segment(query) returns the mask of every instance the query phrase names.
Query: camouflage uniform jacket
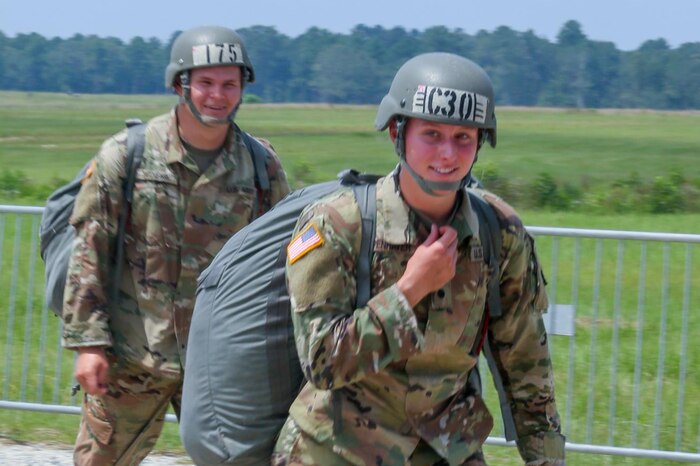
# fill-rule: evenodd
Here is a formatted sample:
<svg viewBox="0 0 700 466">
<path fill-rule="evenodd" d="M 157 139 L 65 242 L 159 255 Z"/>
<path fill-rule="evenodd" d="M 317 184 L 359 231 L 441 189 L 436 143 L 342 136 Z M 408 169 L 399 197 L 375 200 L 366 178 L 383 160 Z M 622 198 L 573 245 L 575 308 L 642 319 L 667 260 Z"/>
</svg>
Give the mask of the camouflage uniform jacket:
<svg viewBox="0 0 700 466">
<path fill-rule="evenodd" d="M 122 182 L 125 176 L 126 130 L 118 133 L 103 144 L 77 198 L 71 221 L 77 231 L 67 277 L 63 314 L 63 345 L 68 348 L 91 346 L 111 347 L 115 354 L 165 377 L 179 378 L 193 309 L 197 278 L 230 236 L 249 223 L 260 200 L 254 181 L 254 164 L 241 136 L 232 128 L 221 151 L 203 174 L 187 153 L 178 135 L 176 117 L 173 111 L 148 121 L 143 159 L 137 171 L 125 242 L 126 261 L 120 281 L 120 297 L 118 309 L 112 309 L 108 302 L 112 268 L 111 260 L 120 212 L 124 207 Z M 261 210 L 267 210 L 290 191 L 279 159 L 267 144 L 270 151 L 268 166 L 271 189 L 262 201 Z"/>
<path fill-rule="evenodd" d="M 458 231 L 459 253 L 455 277 L 444 287 L 428 296 L 412 309 L 396 285 L 416 247 L 427 237 L 428 230 L 421 226 L 397 190 L 393 175 L 378 181 L 376 231 L 371 274 L 371 298 L 365 307 L 355 309 L 355 265 L 360 243 L 361 216 L 351 190 L 343 190 L 309 206 L 299 218 L 297 233 L 310 224 L 319 232 L 324 242 L 287 265 L 287 276 L 292 304 L 296 344 L 303 369 L 308 380 L 289 412 L 301 429 L 320 442 L 331 441 L 335 452 L 354 464 L 404 465 L 421 438 L 452 465 L 460 464 L 481 446 L 494 423 L 480 396 L 467 388 L 468 375 L 477 362 L 484 312 L 488 269 L 481 256 L 477 219 L 466 195 L 461 195 L 461 204 L 450 225 Z M 545 329 L 541 314 L 548 306 L 543 280 L 532 241 L 513 209 L 494 195 L 485 195 L 498 213 L 503 235 L 500 284 L 503 316 L 488 322 L 488 336 L 512 406 L 521 454 L 528 464 L 552 464 L 563 455 L 564 441 L 554 398 L 553 377 Z"/>
</svg>

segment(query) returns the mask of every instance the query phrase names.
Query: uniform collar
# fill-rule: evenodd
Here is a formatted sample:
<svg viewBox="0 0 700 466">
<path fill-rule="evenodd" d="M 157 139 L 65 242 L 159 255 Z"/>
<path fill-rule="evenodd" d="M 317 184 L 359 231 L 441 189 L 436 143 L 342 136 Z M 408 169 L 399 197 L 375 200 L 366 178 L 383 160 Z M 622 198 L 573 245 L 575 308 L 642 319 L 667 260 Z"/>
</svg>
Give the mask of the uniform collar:
<svg viewBox="0 0 700 466">
<path fill-rule="evenodd" d="M 415 218 L 416 215 L 403 199 L 398 189 L 396 178 L 393 173 L 379 180 L 377 184 L 377 211 L 376 234 L 377 239 L 393 245 L 414 244 L 418 243 Z M 457 232 L 460 243 L 468 237 L 478 235 L 479 229 L 478 218 L 471 205 L 469 197 L 464 189 L 459 192 L 461 199 L 460 205 L 450 224 Z"/>
<path fill-rule="evenodd" d="M 186 150 L 181 142 L 178 130 L 178 121 L 176 111 L 177 105 L 170 111 L 170 120 L 168 136 L 165 147 L 167 151 L 166 161 L 168 164 L 177 163 L 185 163 Z"/>
<path fill-rule="evenodd" d="M 237 167 L 236 154 L 240 151 L 243 144 L 239 131 L 235 130 L 233 125 L 231 125 L 225 142 L 220 155 L 215 159 L 205 172 L 206 178 L 210 180 L 229 172 Z M 187 154 L 187 152 L 181 141 L 178 129 L 176 107 L 171 110 L 168 137 L 165 147 L 167 151 L 167 157 L 166 159 L 168 164 L 181 163 L 194 172 L 199 172 L 196 164 Z"/>
</svg>

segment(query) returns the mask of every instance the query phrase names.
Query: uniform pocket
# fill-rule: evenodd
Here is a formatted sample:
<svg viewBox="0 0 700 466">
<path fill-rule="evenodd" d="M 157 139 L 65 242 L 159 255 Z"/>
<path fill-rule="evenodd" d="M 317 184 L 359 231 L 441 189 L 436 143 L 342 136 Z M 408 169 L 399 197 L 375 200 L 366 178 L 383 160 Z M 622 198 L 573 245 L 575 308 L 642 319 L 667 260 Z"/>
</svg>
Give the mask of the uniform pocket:
<svg viewBox="0 0 700 466">
<path fill-rule="evenodd" d="M 174 288 L 179 274 L 179 250 L 181 242 L 180 236 L 182 219 L 178 217 L 179 194 L 177 185 L 168 180 L 158 179 L 139 178 L 136 183 L 130 220 L 131 224 L 128 230 L 130 236 L 134 239 L 135 245 L 129 259 L 138 269 L 142 269 L 143 275 L 136 280 L 146 286 L 155 286 L 159 287 L 164 284 L 169 287 Z"/>
<path fill-rule="evenodd" d="M 218 190 L 202 191 L 191 198 L 188 207 L 188 216 L 187 221 L 197 226 L 197 237 L 192 240 L 201 245 L 212 257 L 218 253 L 228 239 L 248 224 L 252 218 L 257 194 L 254 188 L 240 186 L 235 188 L 229 186 L 225 192 Z"/>
<path fill-rule="evenodd" d="M 135 185 L 131 216 L 132 233 L 144 244 L 164 244 L 171 247 L 179 245 L 178 229 L 173 230 L 173 226 L 183 221 L 177 218 L 177 209 L 180 203 L 179 188 L 175 179 L 157 177 L 150 173 L 139 173 Z"/>
<path fill-rule="evenodd" d="M 422 438 L 437 452 L 451 464 L 460 464 L 477 451 L 487 438 L 493 427 L 493 419 L 480 396 L 461 393 L 453 399 L 451 403 L 438 413 L 432 413 L 432 417 L 419 420 L 420 425 L 419 430 Z"/>
<path fill-rule="evenodd" d="M 105 446 L 110 444 L 114 431 L 113 418 L 107 411 L 100 399 L 91 395 L 85 395 L 83 403 L 83 415 L 89 431 L 92 437 L 100 444 Z"/>
</svg>

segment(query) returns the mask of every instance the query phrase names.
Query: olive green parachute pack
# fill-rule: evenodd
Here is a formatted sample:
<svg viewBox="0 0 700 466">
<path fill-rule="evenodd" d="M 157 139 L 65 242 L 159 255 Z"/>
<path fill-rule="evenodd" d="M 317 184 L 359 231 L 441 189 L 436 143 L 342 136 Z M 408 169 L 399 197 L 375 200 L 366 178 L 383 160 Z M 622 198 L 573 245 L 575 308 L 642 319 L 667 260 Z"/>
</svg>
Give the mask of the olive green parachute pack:
<svg viewBox="0 0 700 466">
<path fill-rule="evenodd" d="M 45 300 L 47 307 L 60 317 L 62 313 L 64 291 L 67 271 L 76 231 L 69 222 L 78 193 L 92 160 L 90 159 L 71 182 L 59 188 L 49 196 L 43 211 L 40 226 L 40 253 L 45 265 Z M 114 277 L 120 277 L 124 259 L 124 242 L 127 220 L 130 210 L 137 170 L 143 157 L 146 125 L 140 120 L 135 118 L 126 120 L 127 134 L 127 155 L 125 167 L 126 176 L 122 183 L 125 207 L 119 214 L 118 229 L 112 261 L 113 265 L 112 271 Z M 256 186 L 259 191 L 269 191 L 270 186 L 266 168 L 268 153 L 266 148 L 256 139 L 249 134 L 237 128 L 252 157 L 255 167 L 255 178 Z M 115 280 L 111 280 L 110 297 L 116 303 L 118 284 Z"/>
<path fill-rule="evenodd" d="M 269 211 L 235 234 L 224 246 L 200 276 L 186 354 L 180 422 L 180 437 L 187 452 L 197 465 L 233 465 L 244 466 L 269 464 L 275 440 L 304 381 L 295 345 L 290 303 L 285 277 L 286 250 L 299 215 L 308 204 L 345 186 L 352 187 L 362 215 L 362 238 L 357 260 L 357 308 L 365 305 L 370 297 L 370 271 L 376 212 L 375 184 L 378 177 L 349 170 L 340 173 L 337 180 L 309 186 L 292 192 Z M 470 199 L 479 219 L 484 258 L 492 269 L 492 276 L 499 277 L 500 225 L 492 208 L 475 190 L 467 189 Z M 501 312 L 498 280 L 489 280 L 487 302 L 490 316 L 497 317 Z M 507 401 L 500 397 L 507 438 L 513 438 L 513 430 Z M 491 366 L 498 389 L 497 371 Z M 474 374 L 480 387 L 478 370 Z"/>
</svg>

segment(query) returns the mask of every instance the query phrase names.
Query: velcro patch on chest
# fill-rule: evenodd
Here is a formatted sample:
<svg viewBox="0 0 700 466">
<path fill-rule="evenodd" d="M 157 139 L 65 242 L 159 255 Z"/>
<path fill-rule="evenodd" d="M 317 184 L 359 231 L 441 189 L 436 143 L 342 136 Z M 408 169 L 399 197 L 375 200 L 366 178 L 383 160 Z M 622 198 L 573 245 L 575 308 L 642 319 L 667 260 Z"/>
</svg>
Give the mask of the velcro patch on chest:
<svg viewBox="0 0 700 466">
<path fill-rule="evenodd" d="M 324 244 L 324 239 L 320 232 L 313 223 L 309 223 L 289 244 L 287 250 L 288 263 L 292 264 L 302 257 L 310 251 Z"/>
</svg>

